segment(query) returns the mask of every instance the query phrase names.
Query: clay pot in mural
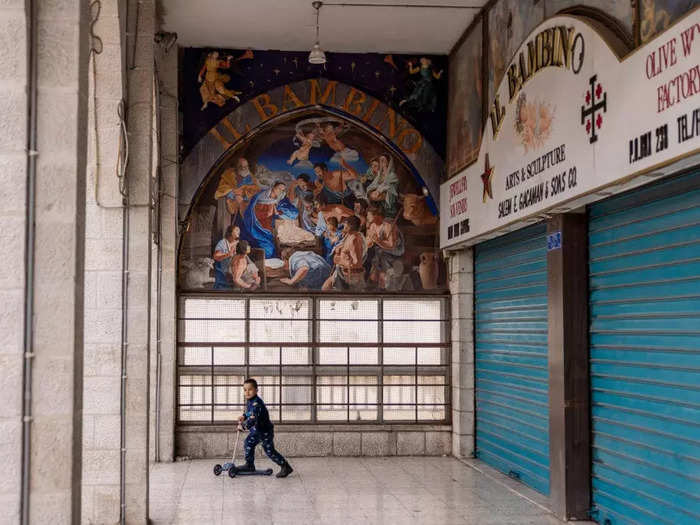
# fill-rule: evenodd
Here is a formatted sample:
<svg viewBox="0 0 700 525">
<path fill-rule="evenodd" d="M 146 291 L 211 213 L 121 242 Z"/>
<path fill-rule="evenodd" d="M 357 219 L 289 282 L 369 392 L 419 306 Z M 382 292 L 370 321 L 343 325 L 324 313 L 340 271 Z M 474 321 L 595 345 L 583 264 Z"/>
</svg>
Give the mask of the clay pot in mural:
<svg viewBox="0 0 700 525">
<path fill-rule="evenodd" d="M 420 254 L 420 262 L 418 271 L 423 289 L 429 290 L 436 289 L 437 287 L 439 276 L 439 255 L 433 252 L 424 252 Z"/>
</svg>

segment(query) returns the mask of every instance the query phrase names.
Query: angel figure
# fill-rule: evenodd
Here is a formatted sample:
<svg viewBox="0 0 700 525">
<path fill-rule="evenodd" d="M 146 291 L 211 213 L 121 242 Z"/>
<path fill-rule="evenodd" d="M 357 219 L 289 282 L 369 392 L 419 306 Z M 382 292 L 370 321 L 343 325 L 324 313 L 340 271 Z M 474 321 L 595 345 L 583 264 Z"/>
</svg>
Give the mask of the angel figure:
<svg viewBox="0 0 700 525">
<path fill-rule="evenodd" d="M 296 161 L 309 161 L 309 155 L 311 148 L 316 144 L 314 144 L 316 137 L 316 132 L 313 130 L 305 134 L 301 129 L 298 129 L 295 136 L 295 145 L 299 145 L 297 149 L 293 152 L 287 162 L 288 165 L 292 165 Z"/>
<path fill-rule="evenodd" d="M 234 60 L 233 56 L 228 55 L 225 60 L 220 60 L 218 51 L 211 51 L 207 56 L 203 65 L 198 74 L 198 82 L 202 84 L 199 88 L 203 103 L 201 110 L 204 110 L 208 106 L 209 101 L 221 107 L 230 99 L 234 99 L 237 103 L 241 100 L 237 97 L 243 92 L 229 89 L 225 85 L 231 78 L 228 74 L 222 73 L 218 69 L 230 69 L 233 62 L 247 58 L 252 58 L 252 52 L 247 52 L 237 59 Z"/>
<path fill-rule="evenodd" d="M 337 153 L 341 152 L 346 149 L 345 144 L 338 139 L 338 133 L 342 130 L 342 126 L 335 126 L 330 122 L 321 127 L 320 125 L 317 129 L 317 132 L 322 139 L 326 142 L 331 149 Z"/>
<path fill-rule="evenodd" d="M 414 66 L 412 61 L 408 61 L 408 70 L 411 75 L 419 73 L 421 77 L 414 84 L 413 90 L 409 96 L 399 102 L 399 107 L 406 105 L 415 109 L 420 112 L 430 111 L 434 113 L 437 103 L 437 95 L 434 83 L 434 80 L 439 80 L 443 73 L 443 69 L 437 72 L 433 69 L 431 59 L 423 57 L 419 59 L 420 66 Z"/>
</svg>

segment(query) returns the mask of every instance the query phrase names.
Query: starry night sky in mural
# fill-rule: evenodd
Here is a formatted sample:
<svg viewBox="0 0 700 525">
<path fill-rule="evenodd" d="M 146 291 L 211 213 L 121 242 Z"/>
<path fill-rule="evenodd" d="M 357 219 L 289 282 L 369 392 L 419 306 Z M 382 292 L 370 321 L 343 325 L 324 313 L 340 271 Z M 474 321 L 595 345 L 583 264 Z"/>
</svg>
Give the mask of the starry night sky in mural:
<svg viewBox="0 0 700 525">
<path fill-rule="evenodd" d="M 180 104 L 183 116 L 182 156 L 186 156 L 192 148 L 213 125 L 239 105 L 278 86 L 305 79 L 322 77 L 354 86 L 379 99 L 394 108 L 410 121 L 427 139 L 438 154 L 444 158 L 446 138 L 447 64 L 446 56 L 420 55 L 326 53 L 328 59 L 326 65 L 314 65 L 307 63 L 308 52 L 252 51 L 253 58 L 235 59 L 244 56 L 245 50 L 229 50 L 202 48 L 184 48 L 181 54 Z M 242 93 L 238 95 L 240 102 L 230 99 L 221 107 L 210 103 L 203 111 L 200 87 L 197 78 L 208 52 L 217 50 L 221 60 L 230 54 L 234 59 L 231 68 L 225 71 L 230 78 L 225 87 Z M 407 104 L 400 108 L 398 103 L 413 94 L 415 84 L 421 79 L 421 73 L 409 75 L 408 62 L 412 61 L 415 68 L 423 56 L 431 59 L 433 72 L 443 71 L 442 77 L 432 80 L 437 96 L 437 102 L 433 111 L 429 110 L 419 111 Z"/>
</svg>

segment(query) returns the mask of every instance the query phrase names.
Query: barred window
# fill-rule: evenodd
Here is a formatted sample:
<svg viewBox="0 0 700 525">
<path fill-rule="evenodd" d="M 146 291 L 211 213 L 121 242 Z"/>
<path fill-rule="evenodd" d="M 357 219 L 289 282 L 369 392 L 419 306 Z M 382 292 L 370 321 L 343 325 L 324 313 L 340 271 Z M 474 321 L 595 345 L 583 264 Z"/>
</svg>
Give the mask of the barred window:
<svg viewBox="0 0 700 525">
<path fill-rule="evenodd" d="M 234 421 L 244 410 L 242 384 L 246 377 L 254 377 L 259 383 L 259 394 L 266 404 L 274 422 L 311 423 L 446 422 L 449 418 L 449 327 L 446 298 L 283 298 L 182 296 L 180 300 L 178 324 L 178 421 L 182 424 L 210 424 Z"/>
</svg>

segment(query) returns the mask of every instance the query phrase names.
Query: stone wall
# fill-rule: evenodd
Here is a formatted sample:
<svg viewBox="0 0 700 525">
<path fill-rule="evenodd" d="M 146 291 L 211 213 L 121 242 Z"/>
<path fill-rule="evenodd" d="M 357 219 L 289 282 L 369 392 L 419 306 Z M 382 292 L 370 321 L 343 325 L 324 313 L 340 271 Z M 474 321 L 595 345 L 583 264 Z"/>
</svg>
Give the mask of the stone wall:
<svg viewBox="0 0 700 525">
<path fill-rule="evenodd" d="M 156 63 L 159 86 L 159 95 L 158 99 L 160 114 L 158 119 L 160 143 L 159 155 L 161 184 L 160 191 L 160 243 L 159 248 L 162 252 L 160 304 L 160 406 L 156 408 L 155 399 L 156 376 L 152 378 L 153 391 L 151 416 L 154 427 L 151 459 L 158 461 L 173 461 L 174 455 L 175 401 L 176 329 L 176 258 L 178 238 L 177 223 L 177 200 L 179 167 L 178 162 L 178 50 L 176 46 L 167 51 L 158 46 L 156 52 Z M 157 253 L 155 254 L 153 272 L 154 280 L 158 278 Z M 159 433 L 155 430 L 156 412 L 159 408 L 160 426 Z M 155 375 L 158 356 L 154 350 L 152 368 Z M 155 458 L 155 440 L 157 436 L 159 440 L 159 457 Z M 154 295 L 152 308 L 156 322 L 156 302 L 158 298 Z M 152 348 L 157 349 L 156 331 L 154 328 Z"/>
<path fill-rule="evenodd" d="M 122 270 L 122 198 L 116 173 L 119 138 L 118 106 L 124 96 L 123 88 L 119 0 L 102 0 L 101 9 L 93 32 L 103 40 L 102 53 L 91 56 L 89 67 L 90 84 L 88 126 L 88 159 L 86 199 L 85 311 L 83 442 L 82 518 L 84 523 L 117 523 L 120 513 L 119 460 L 120 456 L 121 297 Z"/>
<path fill-rule="evenodd" d="M 31 360 L 33 364 L 29 451 L 30 467 L 25 474 L 29 481 L 29 519 L 33 522 L 69 523 L 80 521 L 81 422 L 82 396 L 84 220 L 87 92 L 87 3 L 58 1 L 37 3 L 36 48 L 37 72 L 37 121 L 35 205 L 33 300 Z M 27 201 L 27 89 L 29 72 L 27 68 L 27 41 L 29 24 L 24 1 L 10 0 L 0 4 L 0 62 L 3 72 L 0 89 L 0 196 L 3 201 L 0 267 L 0 460 L 4 468 L 0 483 L 0 523 L 18 523 L 21 515 L 22 457 L 22 400 L 24 348 L 25 274 L 30 262 L 25 251 Z"/>
<path fill-rule="evenodd" d="M 0 186 L 0 199 L 4 205 L 0 208 L 0 218 L 4 224 L 0 232 L 0 326 L 0 461 L 3 466 L 3 475 L 0 479 L 0 506 L 3 510 L 0 523 L 15 523 L 19 521 L 21 476 L 22 426 L 23 325 L 24 321 L 24 253 L 26 173 L 26 96 L 25 89 L 27 81 L 26 54 L 26 21 L 23 1 L 3 2 L 0 11 L 0 66 L 4 74 L 0 80 Z"/>
<path fill-rule="evenodd" d="M 452 322 L 451 326 L 452 352 L 452 452 L 455 457 L 474 457 L 474 370 L 473 309 L 473 250 L 469 248 L 452 254 L 448 261 L 449 282 L 452 302 L 451 307 Z"/>
<path fill-rule="evenodd" d="M 275 446 L 283 455 L 291 457 L 339 456 L 434 456 L 450 455 L 452 448 L 452 428 L 448 425 L 384 425 L 275 425 Z M 236 433 L 230 426 L 192 427 L 181 426 L 176 430 L 176 456 L 193 459 L 206 458 L 221 458 L 231 454 L 235 445 Z M 242 434 L 239 439 L 237 456 L 243 457 L 243 440 L 246 434 Z M 263 455 L 262 449 L 258 446 L 257 455 Z"/>
<path fill-rule="evenodd" d="M 27 157 L 25 152 L 27 99 L 25 91 L 27 80 L 26 25 L 24 14 L 24 2 L 3 2 L 0 11 L 0 90 L 0 195 L 3 205 L 0 211 L 3 226 L 0 232 L 0 242 L 3 248 L 0 252 L 0 386 L 0 461 L 3 466 L 3 475 L 0 479 L 0 506 L 3 510 L 0 523 L 15 523 L 19 521 L 22 456 L 22 332 L 24 321 L 24 246 L 26 178 Z"/>
</svg>

